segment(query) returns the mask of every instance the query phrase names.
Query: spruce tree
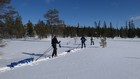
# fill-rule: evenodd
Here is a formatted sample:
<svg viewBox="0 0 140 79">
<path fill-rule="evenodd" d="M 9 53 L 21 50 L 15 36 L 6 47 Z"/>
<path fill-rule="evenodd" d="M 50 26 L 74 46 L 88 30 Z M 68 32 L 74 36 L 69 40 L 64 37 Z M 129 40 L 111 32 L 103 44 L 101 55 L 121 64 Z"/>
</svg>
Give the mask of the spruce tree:
<svg viewBox="0 0 140 79">
<path fill-rule="evenodd" d="M 112 22 L 110 22 L 109 35 L 109 37 L 114 38 L 115 36 L 114 37 L 115 32 L 113 28 Z"/>
<path fill-rule="evenodd" d="M 34 37 L 34 30 L 32 22 L 29 20 L 26 27 L 27 27 L 27 35 L 30 37 Z"/>
<path fill-rule="evenodd" d="M 107 25 L 105 20 L 103 25 L 102 32 L 102 37 L 107 37 L 107 32 L 108 34 L 107 29 Z"/>
<path fill-rule="evenodd" d="M 46 26 L 44 22 L 39 20 L 38 22 L 39 23 L 35 25 L 35 30 L 37 34 L 40 39 L 47 37 L 47 30 Z"/>
<path fill-rule="evenodd" d="M 15 25 L 14 23 L 15 29 L 14 29 L 16 33 L 16 38 L 22 38 L 24 35 L 24 28 L 22 23 L 22 19 L 21 16 L 18 15 L 15 20 Z"/>
<path fill-rule="evenodd" d="M 129 24 L 128 35 L 129 38 L 134 38 L 135 36 L 135 26 L 133 22 L 133 20 L 128 22 L 130 23 Z"/>
</svg>

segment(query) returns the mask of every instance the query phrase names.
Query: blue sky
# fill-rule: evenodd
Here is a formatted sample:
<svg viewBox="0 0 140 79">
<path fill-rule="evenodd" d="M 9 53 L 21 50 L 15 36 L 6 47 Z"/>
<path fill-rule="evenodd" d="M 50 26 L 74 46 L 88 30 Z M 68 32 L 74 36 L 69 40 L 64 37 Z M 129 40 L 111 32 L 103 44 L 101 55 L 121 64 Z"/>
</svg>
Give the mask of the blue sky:
<svg viewBox="0 0 140 79">
<path fill-rule="evenodd" d="M 30 20 L 34 23 L 37 23 L 39 19 L 45 21 L 45 18 L 42 16 L 50 9 L 56 9 L 59 11 L 60 19 L 64 20 L 66 25 L 77 25 L 78 23 L 82 26 L 94 26 L 94 22 L 97 21 L 98 23 L 99 19 L 103 25 L 103 22 L 106 21 L 109 26 L 109 23 L 112 22 L 115 27 L 118 26 L 124 26 L 126 21 L 131 20 L 133 19 L 136 26 L 139 27 L 140 27 L 140 0 L 11 0 L 11 4 L 19 13 L 22 17 L 23 22 L 24 24 L 28 22 L 28 20 Z"/>
</svg>

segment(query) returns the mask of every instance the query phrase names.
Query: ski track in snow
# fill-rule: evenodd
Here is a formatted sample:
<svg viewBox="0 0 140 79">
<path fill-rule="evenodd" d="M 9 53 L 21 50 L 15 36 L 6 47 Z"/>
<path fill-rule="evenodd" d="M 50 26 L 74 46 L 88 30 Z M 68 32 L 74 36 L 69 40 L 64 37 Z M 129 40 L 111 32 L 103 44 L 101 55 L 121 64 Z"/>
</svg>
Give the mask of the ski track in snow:
<svg viewBox="0 0 140 79">
<path fill-rule="evenodd" d="M 55 59 L 66 55 L 66 54 L 68 54 L 68 53 L 73 53 L 79 51 L 79 50 L 82 50 L 82 48 L 77 47 L 73 49 L 69 49 L 69 51 L 68 52 L 63 52 L 59 54 L 59 53 L 57 57 L 54 57 L 54 58 L 50 58 L 50 56 L 46 57 L 46 58 L 41 58 L 40 59 L 36 61 L 36 60 L 34 60 L 30 62 L 24 63 L 24 64 L 19 64 L 11 68 L 7 66 L 6 67 L 2 67 L 0 68 L 0 72 L 6 72 L 6 71 L 12 70 L 16 68 L 23 67 L 23 66 L 34 66 L 34 65 L 38 65 L 39 64 L 39 62 L 42 62 L 42 61 L 52 60 L 52 59 Z M 84 49 L 84 48 L 83 49 Z"/>
<path fill-rule="evenodd" d="M 18 63 L 19 62 L 22 61 L 22 60 L 20 60 L 17 62 L 16 63 L 18 63 L 17 65 L 14 66 L 14 67 L 9 67 L 8 65 L 10 65 L 10 63 L 8 64 L 7 66 L 4 67 L 0 67 L 0 72 L 6 72 L 6 71 L 12 70 L 17 68 L 19 68 L 24 66 L 34 66 L 34 65 L 38 65 L 39 64 L 39 62 L 48 61 L 48 60 L 52 60 L 57 58 L 65 56 L 66 54 L 73 53 L 83 49 L 82 50 L 85 49 L 85 48 L 80 48 L 81 44 L 74 44 L 77 45 L 77 46 L 74 47 L 68 47 L 67 45 L 66 47 L 68 47 L 69 49 L 61 53 L 59 53 L 57 57 L 52 58 L 50 57 L 51 55 L 47 56 L 47 54 L 43 56 L 46 56 L 46 57 L 43 58 L 41 57 L 41 58 L 39 58 L 39 60 L 36 61 L 35 57 L 34 60 L 29 62 L 28 61 L 24 63 Z M 86 48 L 99 48 L 100 47 L 95 45 L 94 46 L 91 46 L 91 45 L 87 45 L 87 47 Z M 15 62 L 13 62 L 14 64 Z M 25 61 L 23 60 L 23 61 Z M 20 40 L 19 40 L 20 41 Z M 17 42 L 18 42 L 18 41 Z M 62 46 L 63 47 L 63 46 Z M 65 47 L 65 46 L 64 46 Z M 12 63 L 12 62 L 11 62 Z"/>
</svg>

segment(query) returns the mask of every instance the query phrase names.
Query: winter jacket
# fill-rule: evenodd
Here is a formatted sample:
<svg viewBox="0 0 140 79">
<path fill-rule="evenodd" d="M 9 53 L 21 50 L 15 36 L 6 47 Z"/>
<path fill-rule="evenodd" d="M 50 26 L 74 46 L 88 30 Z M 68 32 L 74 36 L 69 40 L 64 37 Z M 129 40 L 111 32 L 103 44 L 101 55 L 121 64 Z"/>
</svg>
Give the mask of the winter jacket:
<svg viewBox="0 0 140 79">
<path fill-rule="evenodd" d="M 56 48 L 56 44 L 60 44 L 59 43 L 56 37 L 55 36 L 52 40 L 51 45 L 52 43 L 53 48 Z"/>
<path fill-rule="evenodd" d="M 85 37 L 81 37 L 81 41 L 83 44 L 86 40 Z"/>
</svg>

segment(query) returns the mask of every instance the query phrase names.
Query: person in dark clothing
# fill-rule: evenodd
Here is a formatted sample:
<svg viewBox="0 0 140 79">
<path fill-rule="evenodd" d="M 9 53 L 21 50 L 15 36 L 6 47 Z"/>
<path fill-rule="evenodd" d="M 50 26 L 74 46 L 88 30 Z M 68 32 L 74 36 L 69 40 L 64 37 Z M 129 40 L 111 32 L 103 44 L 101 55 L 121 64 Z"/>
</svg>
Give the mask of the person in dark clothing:
<svg viewBox="0 0 140 79">
<path fill-rule="evenodd" d="M 57 56 L 57 44 L 60 44 L 60 40 L 59 43 L 56 37 L 56 36 L 53 37 L 55 38 L 53 38 L 51 43 L 53 48 L 53 50 L 52 57 Z"/>
<path fill-rule="evenodd" d="M 82 36 L 81 39 L 81 44 L 82 42 L 81 48 L 83 48 L 83 45 L 85 49 L 86 47 L 85 40 L 86 42 L 86 40 L 84 36 Z"/>
<path fill-rule="evenodd" d="M 91 37 L 90 41 L 91 39 L 91 45 L 94 45 L 93 37 Z"/>
</svg>

